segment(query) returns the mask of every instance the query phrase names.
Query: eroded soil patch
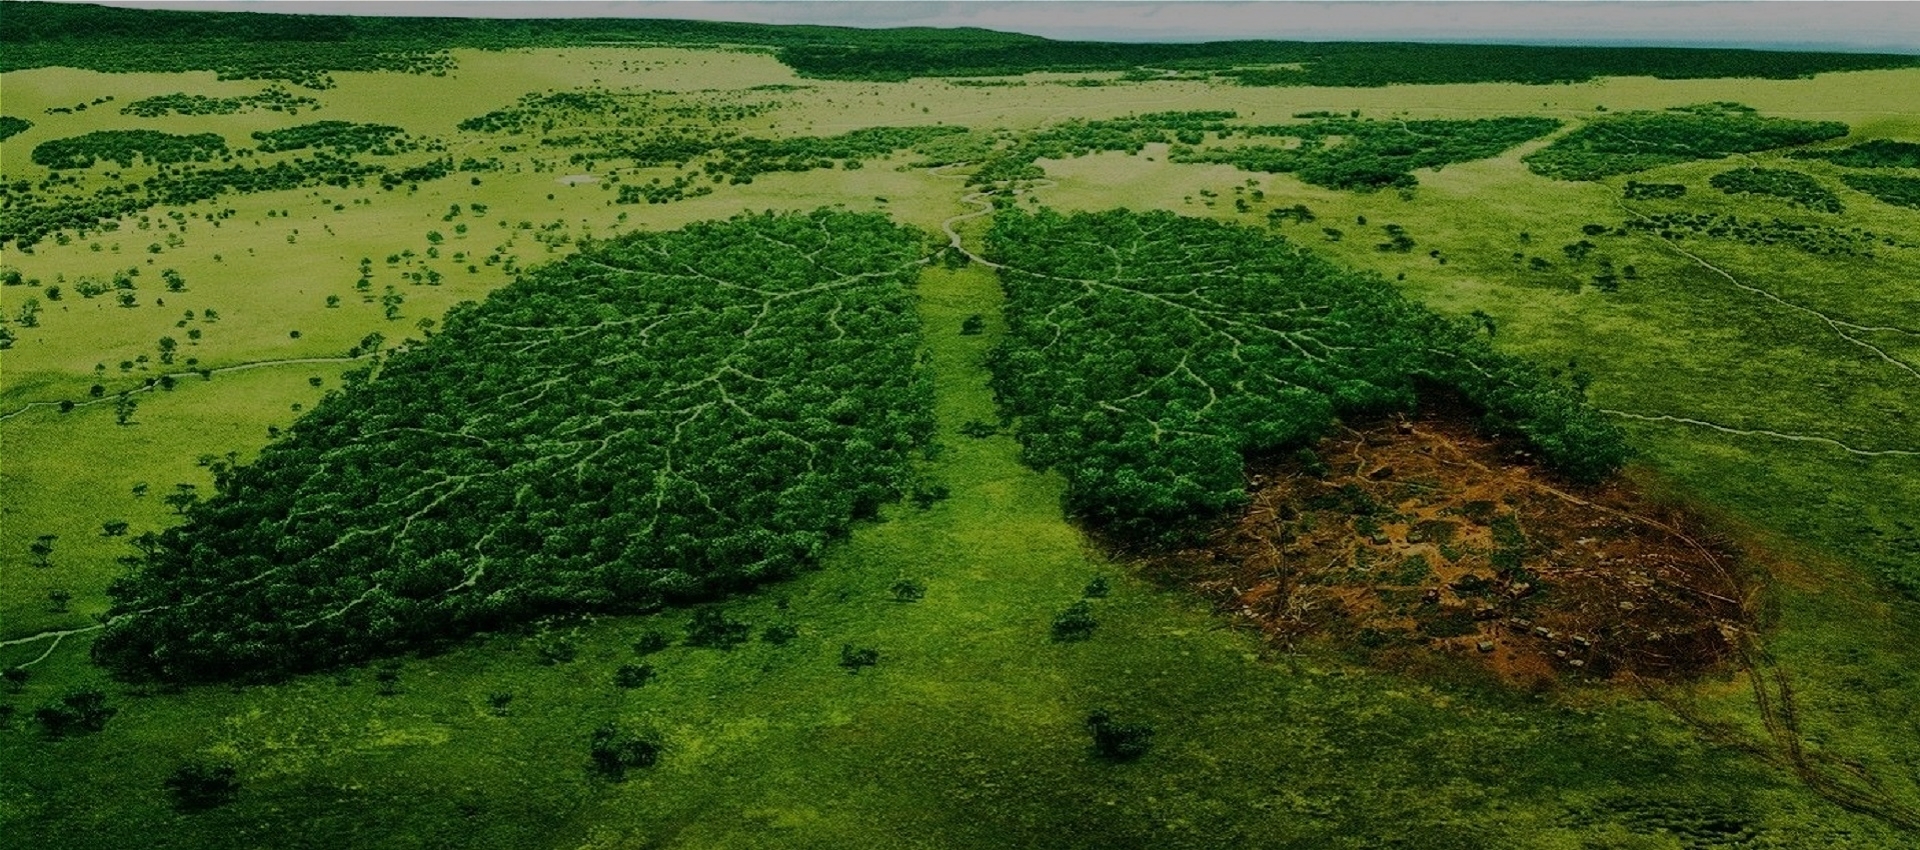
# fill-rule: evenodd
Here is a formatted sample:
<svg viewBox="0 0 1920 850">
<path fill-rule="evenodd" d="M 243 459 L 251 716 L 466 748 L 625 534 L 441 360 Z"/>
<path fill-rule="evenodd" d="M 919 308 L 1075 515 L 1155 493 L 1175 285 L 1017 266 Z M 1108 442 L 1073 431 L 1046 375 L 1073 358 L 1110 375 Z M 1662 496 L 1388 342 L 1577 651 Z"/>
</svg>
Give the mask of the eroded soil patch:
<svg viewBox="0 0 1920 850">
<path fill-rule="evenodd" d="M 1596 487 L 1573 487 L 1547 477 L 1521 447 L 1480 436 L 1464 413 L 1443 411 L 1341 429 L 1308 452 L 1250 469 L 1251 505 L 1201 546 L 1148 556 L 1147 569 L 1159 577 L 1195 587 L 1229 614 L 1249 621 L 1282 644 L 1321 634 L 1383 652 L 1432 650 L 1476 659 L 1515 683 L 1537 685 L 1562 676 L 1673 678 L 1704 670 L 1734 655 L 1749 625 L 1743 588 L 1727 545 L 1704 534 L 1700 522 L 1679 508 L 1655 502 L 1619 480 Z"/>
</svg>

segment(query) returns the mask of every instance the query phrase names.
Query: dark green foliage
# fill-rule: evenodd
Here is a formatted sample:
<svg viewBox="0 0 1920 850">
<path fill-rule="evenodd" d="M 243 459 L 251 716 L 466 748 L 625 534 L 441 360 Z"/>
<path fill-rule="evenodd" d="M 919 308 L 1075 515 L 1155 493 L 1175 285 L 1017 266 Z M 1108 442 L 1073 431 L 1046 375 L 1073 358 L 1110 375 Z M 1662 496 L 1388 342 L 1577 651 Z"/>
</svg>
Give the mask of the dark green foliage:
<svg viewBox="0 0 1920 850">
<path fill-rule="evenodd" d="M 1562 125 L 1557 119 L 1541 117 L 1504 117 L 1487 119 L 1389 121 L 1325 118 L 1297 124 L 1239 128 L 1247 136 L 1298 139 L 1297 146 L 1282 147 L 1257 145 L 1175 152 L 1174 161 L 1227 163 L 1246 170 L 1296 174 L 1303 182 L 1330 188 L 1366 190 L 1409 187 L 1418 184 L 1411 171 L 1493 157 L 1521 143 L 1548 134 Z M 1300 221 L 1312 220 L 1311 212 L 1294 213 Z M 1340 137 L 1339 144 L 1327 144 L 1330 137 Z"/>
<path fill-rule="evenodd" d="M 699 182 L 695 175 L 680 175 L 669 182 L 661 182 L 657 177 L 645 184 L 623 184 L 618 187 L 616 204 L 634 204 L 644 202 L 650 204 L 666 203 L 711 194 L 713 190 L 711 185 Z"/>
<path fill-rule="evenodd" d="M 910 494 L 911 501 L 918 508 L 924 510 L 930 509 L 934 505 L 951 497 L 951 489 L 945 483 L 931 482 L 918 482 L 913 487 Z"/>
<path fill-rule="evenodd" d="M 837 162 L 845 167 L 917 145 L 938 137 L 968 132 L 963 126 L 935 125 L 915 127 L 869 127 L 830 137 L 798 137 L 779 139 L 744 138 L 725 141 L 715 146 L 712 160 L 702 166 L 710 173 L 728 175 L 737 180 L 771 172 L 796 172 L 832 167 Z"/>
<path fill-rule="evenodd" d="M 656 673 L 655 669 L 651 664 L 635 663 L 626 663 L 616 669 L 613 680 L 616 687 L 627 689 L 637 688 L 645 685 L 655 677 Z"/>
<path fill-rule="evenodd" d="M 0 19 L 0 72 L 55 65 L 106 71 L 215 71 L 223 78 L 282 79 L 313 87 L 331 86 L 329 71 L 372 70 L 443 73 L 453 62 L 443 51 L 453 48 L 505 49 L 628 41 L 665 45 L 756 45 L 779 48 L 778 58 L 806 77 L 899 81 L 914 76 L 989 76 L 1067 70 L 1210 69 L 1252 85 L 1378 86 L 1403 83 L 1578 82 L 1605 76 L 1642 75 L 1673 79 L 1733 77 L 1802 78 L 1825 72 L 1914 66 L 1914 56 L 1712 49 L 1240 41 L 1197 44 L 1129 44 L 1062 41 L 976 29 L 793 27 L 681 20 L 614 19 L 496 20 L 451 17 L 401 18 L 119 9 L 73 4 L 15 2 Z M 1158 72 L 1144 71 L 1134 78 L 1153 79 Z"/>
<path fill-rule="evenodd" d="M 695 612 L 688 624 L 686 642 L 687 646 L 727 650 L 747 641 L 751 631 L 750 624 L 728 618 L 723 610 L 718 608 L 704 608 Z"/>
<path fill-rule="evenodd" d="M 1913 56 L 1805 53 L 1719 49 L 1512 46 L 1502 45 L 1241 41 L 1188 44 L 1137 44 L 1028 40 L 1006 35 L 1004 42 L 858 44 L 789 47 L 779 53 L 781 59 L 805 76 L 883 81 L 922 76 L 980 76 L 1021 74 L 1038 71 L 1079 71 L 1153 69 L 1201 69 L 1250 85 L 1295 86 L 1370 86 L 1488 82 L 1549 83 L 1581 82 L 1604 76 L 1651 76 L 1675 80 L 1728 77 L 1801 78 L 1828 71 L 1914 66 Z M 1147 71 L 1134 79 L 1154 79 L 1157 75 Z"/>
<path fill-rule="evenodd" d="M 287 128 L 253 132 L 251 136 L 257 141 L 260 152 L 271 153 L 315 148 L 326 149 L 338 154 L 369 153 L 379 155 L 390 155 L 418 147 L 407 141 L 405 131 L 396 126 L 326 120 Z"/>
<path fill-rule="evenodd" d="M 1848 134 L 1848 126 L 1840 122 L 1767 118 L 1736 104 L 1709 104 L 1658 112 L 1631 112 L 1598 117 L 1524 159 L 1534 173 L 1565 180 L 1591 180 L 1689 161 L 1722 158 L 1730 154 L 1776 149 L 1838 138 Z"/>
<path fill-rule="evenodd" d="M 644 632 L 633 644 L 632 648 L 635 653 L 643 656 L 652 654 L 665 649 L 671 645 L 671 638 L 664 633 L 656 631 Z"/>
<path fill-rule="evenodd" d="M 0 142 L 4 140 L 25 131 L 33 126 L 32 121 L 12 116 L 0 116 Z"/>
<path fill-rule="evenodd" d="M 895 601 L 905 603 L 918 602 L 924 598 L 926 591 L 925 583 L 914 579 L 901 579 L 893 584 L 890 589 L 891 594 Z"/>
<path fill-rule="evenodd" d="M 1087 584 L 1083 590 L 1083 597 L 1090 599 L 1106 598 L 1111 592 L 1110 584 L 1107 578 L 1103 576 L 1094 576 Z"/>
<path fill-rule="evenodd" d="M 1792 158 L 1810 160 L 1824 160 L 1840 166 L 1856 168 L 1920 168 L 1920 143 L 1881 139 L 1876 139 L 1845 147 L 1832 149 L 1791 151 L 1787 155 Z"/>
<path fill-rule="evenodd" d="M 1920 177 L 1871 174 L 1845 174 L 1840 178 L 1850 188 L 1870 195 L 1883 202 L 1898 206 L 1920 209 Z"/>
<path fill-rule="evenodd" d="M 69 692 L 58 699 L 35 709 L 34 716 L 48 736 L 57 738 L 76 733 L 89 733 L 102 731 L 107 723 L 119 710 L 106 704 L 106 694 L 97 687 L 84 687 Z"/>
<path fill-rule="evenodd" d="M 4 681 L 9 693 L 20 693 L 30 677 L 30 671 L 23 667 L 15 666 L 6 668 L 4 671 L 0 671 L 0 681 Z"/>
<path fill-rule="evenodd" d="M 1731 170 L 1714 175 L 1709 184 L 1728 194 L 1756 194 L 1782 198 L 1794 204 L 1825 212 L 1840 213 L 1845 208 L 1837 196 L 1811 176 L 1798 171 L 1750 167 Z"/>
<path fill-rule="evenodd" d="M 343 187 L 360 185 L 368 175 L 379 175 L 388 188 L 408 180 L 432 179 L 447 174 L 451 161 L 437 160 L 426 167 L 406 170 L 400 178 L 381 167 L 323 154 L 311 160 L 280 161 L 264 167 L 236 165 L 223 168 L 183 169 L 151 176 L 139 184 L 110 185 L 91 196 L 25 201 L 0 207 L 0 242 L 12 240 L 24 248 L 59 230 L 97 227 L 156 205 L 182 206 L 230 192 L 251 193 L 319 185 Z"/>
<path fill-rule="evenodd" d="M 230 764 L 194 761 L 180 765 L 164 780 L 163 785 L 171 797 L 176 809 L 186 812 L 200 811 L 219 807 L 233 801 L 240 788 L 235 767 Z"/>
<path fill-rule="evenodd" d="M 614 781 L 624 780 L 627 770 L 652 766 L 658 762 L 663 747 L 656 738 L 637 734 L 610 723 L 596 728 L 589 739 L 589 755 L 594 768 L 604 777 Z"/>
<path fill-rule="evenodd" d="M 1071 604 L 1056 615 L 1051 622 L 1050 629 L 1051 638 L 1056 642 L 1074 642 L 1089 639 L 1097 626 L 1089 603 L 1083 599 Z"/>
<path fill-rule="evenodd" d="M 31 154 L 33 163 L 53 169 L 89 168 L 100 159 L 107 159 L 125 168 L 132 166 L 136 159 L 144 159 L 148 165 L 187 162 L 206 162 L 229 151 L 223 138 L 213 133 L 179 135 L 150 130 L 98 130 L 74 137 L 49 140 L 36 145 Z"/>
<path fill-rule="evenodd" d="M 1132 761 L 1144 755 L 1151 747 L 1154 729 L 1151 725 L 1142 723 L 1132 724 L 1117 722 L 1108 709 L 1096 709 L 1087 716 L 1084 723 L 1092 739 L 1093 750 L 1099 757 L 1114 761 Z"/>
<path fill-rule="evenodd" d="M 1681 197 L 1686 193 L 1685 184 L 1661 183 L 1644 183 L 1628 180 L 1623 190 L 1623 197 L 1632 200 L 1659 199 L 1669 199 Z"/>
<path fill-rule="evenodd" d="M 761 637 L 763 642 L 777 646 L 785 645 L 798 636 L 798 628 L 790 624 L 774 624 L 763 630 Z"/>
<path fill-rule="evenodd" d="M 503 717 L 509 715 L 509 707 L 515 697 L 511 691 L 494 691 L 489 694 L 487 700 L 490 709 L 495 716 Z"/>
<path fill-rule="evenodd" d="M 1137 153 L 1148 144 L 1185 140 L 1184 144 L 1197 144 L 1209 133 L 1223 133 L 1236 113 L 1229 111 L 1186 111 L 1153 113 L 1123 118 L 1099 120 L 1069 119 L 1024 136 L 1013 146 L 997 151 L 976 166 L 968 181 L 970 185 L 988 185 L 1009 181 L 1037 179 L 1045 174 L 1034 162 L 1040 158 L 1065 159 L 1101 152 Z"/>
<path fill-rule="evenodd" d="M 857 649 L 850 644 L 843 644 L 838 663 L 842 667 L 846 669 L 849 674 L 857 674 L 862 668 L 876 665 L 879 657 L 878 650 L 873 648 L 863 648 Z"/>
<path fill-rule="evenodd" d="M 1526 363 L 1492 352 L 1475 324 L 1448 322 L 1405 300 L 1385 280 L 1340 269 L 1261 230 L 1166 214 L 1119 211 L 1067 215 L 1002 211 L 987 238 L 1007 293 L 1008 337 L 990 354 L 993 388 L 1016 424 L 1027 462 L 1065 474 L 1069 512 L 1126 534 L 1174 534 L 1244 503 L 1243 457 L 1299 446 L 1316 437 L 1339 415 L 1360 415 L 1412 407 L 1421 382 L 1453 388 L 1483 410 L 1488 428 L 1525 437 L 1559 470 L 1575 479 L 1598 480 L 1618 466 L 1627 452 L 1620 430 Z"/>
<path fill-rule="evenodd" d="M 821 213 L 749 216 L 608 241 L 449 312 L 433 339 L 388 356 L 375 380 L 360 376 L 322 400 L 255 461 L 216 476 L 217 491 L 133 559 L 137 567 L 112 587 L 117 615 L 94 647 L 100 661 L 124 673 L 196 678 L 329 666 L 553 613 L 646 610 L 751 587 L 816 563 L 823 548 L 904 488 L 912 459 L 932 433 L 931 391 L 919 362 L 918 326 L 909 290 L 925 253 L 919 236 L 875 214 Z"/>
<path fill-rule="evenodd" d="M 260 109 L 296 114 L 303 109 L 314 109 L 320 107 L 320 101 L 310 97 L 292 94 L 282 86 L 273 85 L 256 94 L 228 97 L 214 97 L 181 93 L 154 96 L 135 101 L 121 109 L 122 114 L 144 117 L 159 117 L 171 114 L 192 115 L 232 114 Z"/>
<path fill-rule="evenodd" d="M 959 333 L 963 335 L 978 335 L 984 332 L 985 326 L 985 318 L 980 314 L 972 314 L 963 319 Z"/>
<path fill-rule="evenodd" d="M 541 664 L 549 666 L 572 663 L 578 657 L 579 645 L 577 637 L 568 633 L 549 632 L 540 635 L 532 641 L 535 656 Z"/>
<path fill-rule="evenodd" d="M 1915 247 L 1912 241 L 1857 228 L 1841 228 L 1710 213 L 1669 212 L 1631 218 L 1622 225 L 1627 229 L 1651 233 L 1670 239 L 1685 238 L 1692 235 L 1731 240 L 1758 246 L 1785 245 L 1810 253 L 1824 255 L 1873 256 L 1875 246 L 1889 244 L 1904 247 Z"/>
</svg>

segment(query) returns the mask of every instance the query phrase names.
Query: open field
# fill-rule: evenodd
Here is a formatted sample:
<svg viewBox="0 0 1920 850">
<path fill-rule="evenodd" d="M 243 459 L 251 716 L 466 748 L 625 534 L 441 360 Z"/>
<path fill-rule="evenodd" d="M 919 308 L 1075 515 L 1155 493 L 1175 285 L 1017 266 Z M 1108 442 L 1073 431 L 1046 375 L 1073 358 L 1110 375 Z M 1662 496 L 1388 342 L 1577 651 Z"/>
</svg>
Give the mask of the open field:
<svg viewBox="0 0 1920 850">
<path fill-rule="evenodd" d="M 446 76 L 340 70 L 312 109 L 140 118 L 118 108 L 173 91 L 236 98 L 269 85 L 200 72 L 111 74 L 54 67 L 7 72 L 4 114 L 33 124 L 5 141 L 0 180 L 38 183 L 55 173 L 28 158 L 39 143 L 117 128 L 218 134 L 231 149 L 254 148 L 253 132 L 329 120 L 387 124 L 489 166 L 404 185 L 311 185 L 153 207 L 105 226 L 0 249 L 26 282 L 0 290 L 13 342 L 0 358 L 0 666 L 25 666 L 0 741 L 0 831 L 24 846 L 733 847 L 980 846 L 1911 847 L 1920 799 L 1920 358 L 1920 214 L 1846 187 L 1847 167 L 1762 151 L 1574 183 L 1533 174 L 1522 159 L 1597 116 L 1734 100 L 1770 117 L 1846 122 L 1845 140 L 1920 140 L 1920 69 L 1860 71 L 1795 80 L 1600 79 L 1579 84 L 1257 88 L 1206 81 L 1124 82 L 1117 73 L 1030 74 L 1007 86 L 805 79 L 766 53 L 611 46 L 495 51 L 456 50 Z M 1263 228 L 1339 264 L 1375 273 L 1441 315 L 1486 322 L 1492 347 L 1556 370 L 1628 434 L 1631 486 L 1693 509 L 1740 557 L 1758 654 L 1642 690 L 1565 671 L 1524 689 L 1439 651 L 1381 661 L 1338 636 L 1310 635 L 1281 650 L 1188 593 L 1148 581 L 1061 514 L 1062 476 L 1026 467 L 987 386 L 986 354 L 1005 334 L 995 273 L 929 260 L 915 290 L 939 429 L 916 474 L 949 488 L 948 499 L 890 504 L 802 575 L 713 605 L 752 627 L 752 640 L 731 650 L 683 646 L 689 612 L 543 620 L 405 658 L 263 684 L 175 686 L 114 681 L 87 656 L 133 538 L 183 521 L 164 499 L 183 483 L 211 496 L 217 464 L 249 462 L 373 352 L 430 340 L 444 314 L 594 240 L 756 211 L 875 210 L 944 244 L 943 223 L 978 210 L 961 165 L 933 169 L 909 148 L 733 182 L 693 165 L 645 165 L 524 134 L 458 128 L 529 93 L 600 90 L 656 93 L 643 123 L 601 113 L 609 132 L 674 123 L 691 133 L 784 139 L 946 123 L 1013 138 L 1064 123 L 1178 110 L 1232 110 L 1234 125 L 1278 124 L 1321 110 L 1378 120 L 1546 116 L 1568 125 L 1494 157 L 1417 171 L 1417 188 L 1355 193 L 1223 165 L 1171 163 L 1173 142 L 1036 160 L 1045 178 L 994 188 L 1022 208 L 1165 210 Z M 1748 166 L 1805 172 L 1845 205 L 1839 214 L 1711 187 L 1713 175 Z M 1680 213 L 1788 223 L 1853 252 L 1833 253 L 1638 223 Z M 230 762 L 241 788 L 227 806 L 185 813 L 170 805 L 162 780 L 190 758 Z M 664 746 L 659 762 L 613 782 L 591 769 L 588 737 L 606 722 L 650 733 Z M 102 732 L 47 738 L 32 711 L 85 684 L 101 684 L 117 712 Z M 1119 764 L 1090 754 L 1084 718 L 1097 707 L 1155 730 L 1146 756 Z M 1085 641 L 1050 640 L 1052 624 L 1099 576 L 1112 594 L 1085 600 L 1097 625 Z M 159 175 L 145 162 L 74 169 L 77 193 Z M 621 188 L 684 178 L 712 192 L 661 203 L 618 203 Z M 1678 198 L 1623 198 L 1627 180 L 1685 185 Z M 982 250 L 986 218 L 953 223 L 968 250 Z M 616 687 L 617 669 L 652 664 L 644 687 Z M 641 658 L 632 645 L 652 630 L 676 644 Z M 133 288 L 79 293 L 131 268 Z M 878 650 L 871 667 L 835 663 L 857 649 Z M 427 153 L 358 158 L 410 167 Z M 1774 728 L 1784 690 L 1797 725 Z M 765 105 L 752 115 L 713 112 L 736 102 Z M 1269 219 L 1300 203 L 1312 222 Z M 775 625 L 795 630 L 784 644 L 760 639 Z M 1401 227 L 1410 250 L 1379 249 Z"/>
</svg>

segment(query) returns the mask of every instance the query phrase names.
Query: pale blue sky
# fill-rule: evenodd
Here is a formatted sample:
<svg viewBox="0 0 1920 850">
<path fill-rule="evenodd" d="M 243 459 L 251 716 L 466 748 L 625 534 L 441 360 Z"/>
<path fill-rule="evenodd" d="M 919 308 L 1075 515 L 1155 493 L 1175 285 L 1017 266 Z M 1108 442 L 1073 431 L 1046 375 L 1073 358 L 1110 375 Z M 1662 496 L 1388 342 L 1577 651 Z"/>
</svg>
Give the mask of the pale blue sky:
<svg viewBox="0 0 1920 850">
<path fill-rule="evenodd" d="M 837 0 L 780 0 L 776 2 L 612 2 L 488 0 L 214 0 L 210 1 L 128 0 L 110 5 L 156 8 L 183 8 L 361 14 L 440 15 L 471 17 L 650 17 L 859 26 L 974 26 L 1060 38 L 1169 41 L 1257 38 L 1316 40 L 1400 40 L 1752 46 L 1801 46 L 1920 53 L 1920 2 L 1645 2 L 1268 2 L 1040 0 L 1005 2 L 844 2 Z"/>
</svg>

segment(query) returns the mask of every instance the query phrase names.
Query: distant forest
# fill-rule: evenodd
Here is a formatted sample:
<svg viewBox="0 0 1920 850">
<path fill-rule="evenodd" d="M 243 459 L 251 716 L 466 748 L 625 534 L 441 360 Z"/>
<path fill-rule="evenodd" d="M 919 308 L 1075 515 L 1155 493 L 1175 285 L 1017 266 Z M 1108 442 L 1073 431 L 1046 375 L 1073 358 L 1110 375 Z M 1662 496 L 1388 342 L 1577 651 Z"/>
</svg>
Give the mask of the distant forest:
<svg viewBox="0 0 1920 850">
<path fill-rule="evenodd" d="M 444 72 L 450 65 L 449 48 L 501 49 L 621 41 L 639 44 L 729 46 L 770 50 L 803 77 L 869 80 L 1019 74 L 1036 71 L 1122 71 L 1139 80 L 1198 71 L 1247 85 L 1379 86 L 1394 84 L 1493 82 L 1564 83 L 1625 74 L 1666 78 L 1802 78 L 1825 72 L 1914 67 L 1920 57 L 1888 54 L 1850 54 L 1723 49 L 1511 46 L 1496 45 L 1242 41 L 1189 44 L 1132 44 L 1064 41 L 977 29 L 896 28 L 883 30 L 647 19 L 522 19 L 396 18 L 122 9 L 72 4 L 9 2 L 0 22 L 0 72 L 59 65 L 102 71 L 216 71 L 224 78 L 279 79 L 314 88 L 328 87 L 332 71 Z"/>
</svg>

